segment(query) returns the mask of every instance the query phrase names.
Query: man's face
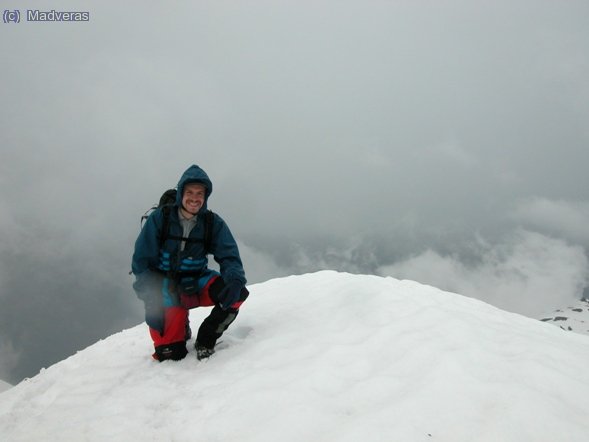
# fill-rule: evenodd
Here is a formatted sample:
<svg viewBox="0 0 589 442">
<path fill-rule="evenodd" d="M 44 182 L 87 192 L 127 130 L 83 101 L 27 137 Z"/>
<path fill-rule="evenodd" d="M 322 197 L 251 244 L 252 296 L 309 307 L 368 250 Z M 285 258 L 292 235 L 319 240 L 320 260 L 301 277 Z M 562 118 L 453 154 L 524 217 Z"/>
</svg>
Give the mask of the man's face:
<svg viewBox="0 0 589 442">
<path fill-rule="evenodd" d="M 192 215 L 196 215 L 203 205 L 205 200 L 206 192 L 206 188 L 204 185 L 196 183 L 184 185 L 184 190 L 182 199 L 182 203 L 183 209 L 187 212 Z"/>
</svg>

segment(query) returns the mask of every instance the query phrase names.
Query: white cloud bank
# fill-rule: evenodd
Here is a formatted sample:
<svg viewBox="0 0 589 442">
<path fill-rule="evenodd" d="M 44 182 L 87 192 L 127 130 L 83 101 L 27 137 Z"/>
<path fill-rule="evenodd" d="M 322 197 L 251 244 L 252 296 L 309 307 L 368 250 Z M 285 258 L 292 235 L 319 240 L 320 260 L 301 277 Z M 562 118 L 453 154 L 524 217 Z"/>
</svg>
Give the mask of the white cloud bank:
<svg viewBox="0 0 589 442">
<path fill-rule="evenodd" d="M 569 245 L 564 241 L 529 231 L 519 230 L 510 239 L 500 243 L 490 245 L 481 240 L 476 246 L 476 262 L 469 264 L 455 256 L 445 256 L 431 250 L 399 263 L 379 268 L 378 274 L 416 280 L 447 290 L 483 300 L 501 308 L 534 317 L 538 317 L 550 311 L 550 307 L 557 308 L 579 299 L 589 278 L 589 263 L 582 247 Z"/>
</svg>

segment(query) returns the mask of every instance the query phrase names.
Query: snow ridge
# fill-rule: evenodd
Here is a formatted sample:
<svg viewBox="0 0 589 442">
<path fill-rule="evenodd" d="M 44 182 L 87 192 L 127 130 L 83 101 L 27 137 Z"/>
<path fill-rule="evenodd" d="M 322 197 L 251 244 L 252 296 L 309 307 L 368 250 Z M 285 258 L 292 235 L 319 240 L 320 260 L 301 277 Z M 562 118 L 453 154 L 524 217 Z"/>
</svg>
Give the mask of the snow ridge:
<svg viewBox="0 0 589 442">
<path fill-rule="evenodd" d="M 566 308 L 557 310 L 553 315 L 542 318 L 541 320 L 558 326 L 562 329 L 568 331 L 572 331 L 583 334 L 589 335 L 589 299 L 583 299 L 573 306 L 569 306 Z"/>
<path fill-rule="evenodd" d="M 235 324 L 224 337 L 217 353 L 209 361 L 197 362 L 193 350 L 184 361 L 158 363 L 150 359 L 151 348 L 145 324 L 120 332 L 43 371 L 0 395 L 0 432 L 7 440 L 136 441 L 166 440 L 185 441 L 409 441 L 585 441 L 589 430 L 586 407 L 589 390 L 589 339 L 582 335 L 565 332 L 548 324 L 504 311 L 475 300 L 410 281 L 327 271 L 278 279 L 249 287 L 251 294 Z M 197 309 L 190 313 L 194 329 L 210 311 Z"/>
</svg>

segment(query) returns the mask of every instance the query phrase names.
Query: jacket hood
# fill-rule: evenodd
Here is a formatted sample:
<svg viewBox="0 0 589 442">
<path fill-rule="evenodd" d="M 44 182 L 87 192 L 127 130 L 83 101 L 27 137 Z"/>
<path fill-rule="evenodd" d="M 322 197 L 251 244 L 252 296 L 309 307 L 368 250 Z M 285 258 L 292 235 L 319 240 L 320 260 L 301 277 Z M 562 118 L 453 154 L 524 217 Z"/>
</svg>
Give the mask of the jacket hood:
<svg viewBox="0 0 589 442">
<path fill-rule="evenodd" d="M 176 204 L 179 208 L 182 203 L 182 197 L 185 185 L 192 183 L 198 183 L 202 184 L 206 186 L 205 205 L 202 207 L 206 208 L 206 203 L 208 199 L 212 192 L 213 186 L 211 181 L 205 171 L 196 165 L 192 165 L 184 172 L 179 181 L 177 187 Z"/>
</svg>

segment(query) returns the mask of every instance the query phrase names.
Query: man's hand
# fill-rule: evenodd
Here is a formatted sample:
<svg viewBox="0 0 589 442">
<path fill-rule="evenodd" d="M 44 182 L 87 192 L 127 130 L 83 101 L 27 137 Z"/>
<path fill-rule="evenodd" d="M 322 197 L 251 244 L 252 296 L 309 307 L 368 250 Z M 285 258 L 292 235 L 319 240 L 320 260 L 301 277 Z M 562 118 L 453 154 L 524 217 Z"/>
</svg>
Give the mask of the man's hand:
<svg viewBox="0 0 589 442">
<path fill-rule="evenodd" d="M 159 332 L 161 336 L 163 336 L 165 327 L 165 317 L 164 308 L 162 302 L 158 300 L 150 300 L 144 302 L 145 308 L 145 319 L 148 326 L 153 329 Z"/>
<path fill-rule="evenodd" d="M 243 290 L 243 284 L 238 281 L 230 281 L 221 291 L 218 296 L 219 303 L 222 309 L 225 310 L 229 309 L 230 307 L 240 299 L 242 288 Z"/>
<path fill-rule="evenodd" d="M 158 331 L 162 336 L 164 332 L 165 322 L 162 289 L 163 275 L 151 271 L 147 271 L 136 276 L 136 280 L 133 286 L 139 298 L 144 302 L 145 310 L 145 320 L 149 327 Z"/>
</svg>

